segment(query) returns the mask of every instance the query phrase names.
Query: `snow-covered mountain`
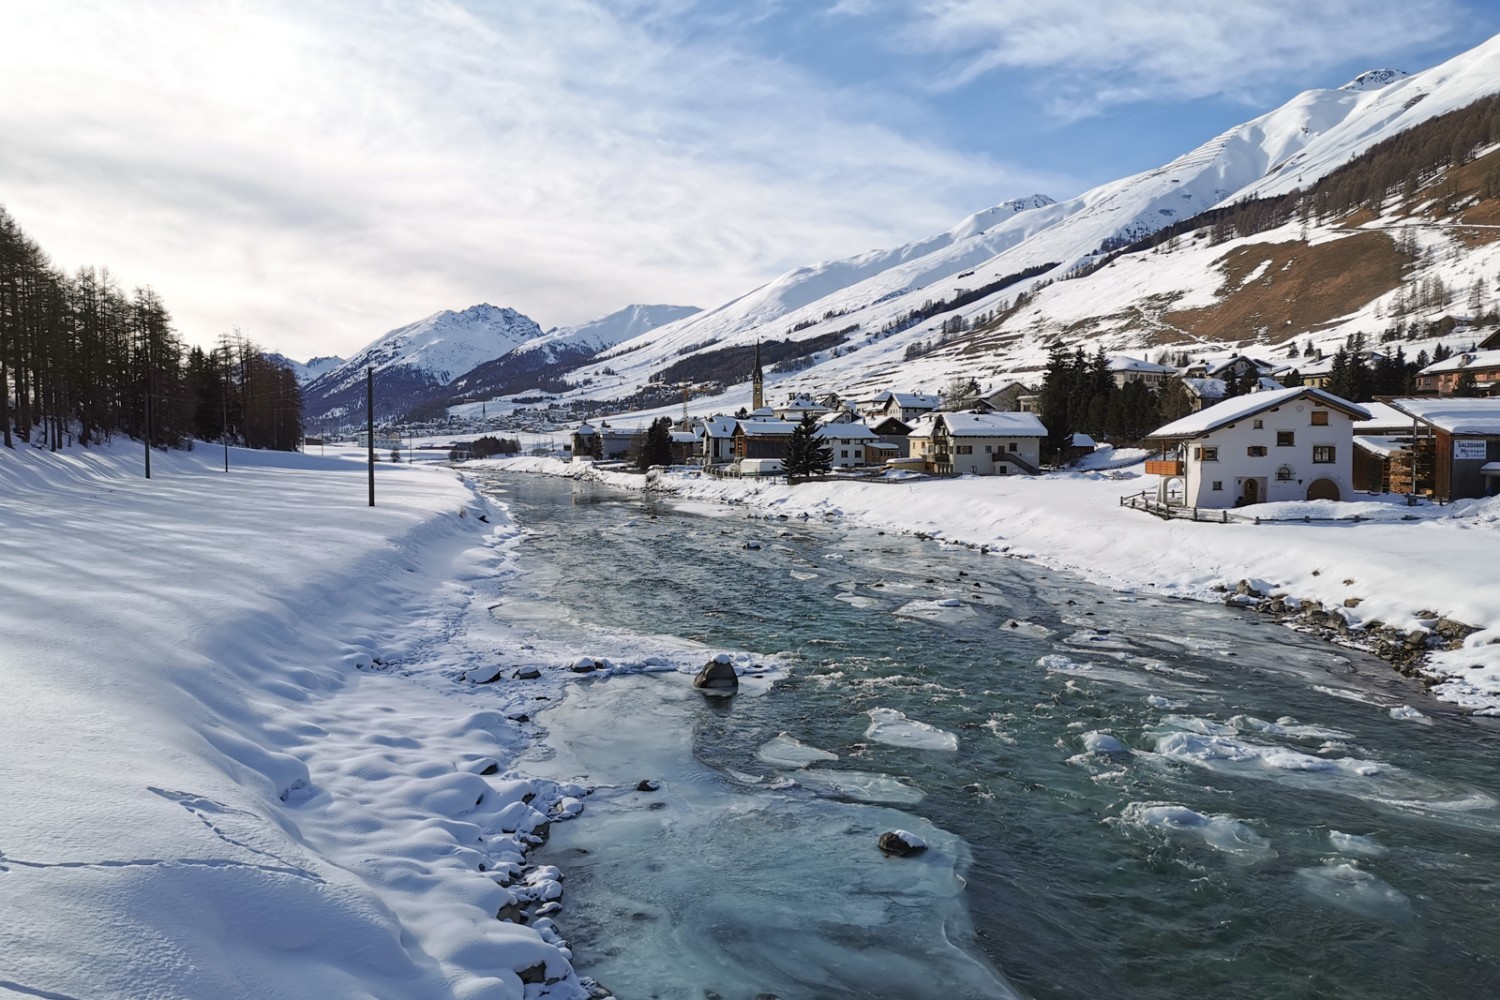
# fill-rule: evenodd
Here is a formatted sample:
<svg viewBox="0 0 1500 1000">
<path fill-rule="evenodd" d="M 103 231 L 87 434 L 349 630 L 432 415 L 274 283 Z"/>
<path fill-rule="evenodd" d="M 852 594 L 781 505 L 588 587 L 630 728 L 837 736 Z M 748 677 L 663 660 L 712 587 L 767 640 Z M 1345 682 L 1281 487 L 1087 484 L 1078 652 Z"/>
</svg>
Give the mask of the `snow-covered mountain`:
<svg viewBox="0 0 1500 1000">
<path fill-rule="evenodd" d="M 315 357 L 304 363 L 298 362 L 279 353 L 272 352 L 266 355 L 267 359 L 292 371 L 299 385 L 306 385 L 322 375 L 344 363 L 344 359 L 336 356 Z"/>
<path fill-rule="evenodd" d="M 571 377 L 582 396 L 625 399 L 652 383 L 652 374 L 687 371 L 682 359 L 702 358 L 701 371 L 713 371 L 712 355 L 759 342 L 787 340 L 809 345 L 799 374 L 783 379 L 789 389 L 815 386 L 846 390 L 893 385 L 933 388 L 952 371 L 951 355 L 939 366 L 911 360 L 951 333 L 944 324 L 1002 326 L 967 355 L 963 363 L 990 373 L 1035 362 L 1045 349 L 1034 334 L 995 315 L 1022 291 L 1062 278 L 1166 227 L 1240 201 L 1307 187 L 1390 137 L 1500 90 L 1500 39 L 1494 39 L 1437 67 L 1410 76 L 1396 70 L 1371 70 L 1342 87 L 1305 91 L 1281 107 L 1231 129 L 1159 168 L 1114 181 L 1060 202 L 1039 195 L 987 209 L 936 235 L 909 244 L 796 269 L 735 299 L 616 345 Z M 1098 312 L 1080 297 L 1101 290 L 1101 281 L 1059 282 L 1048 290 L 1048 298 L 1070 297 L 1073 327 L 1053 326 L 1048 335 L 1088 338 Z M 1138 338 L 1141 344 L 1193 338 L 1159 328 Z M 1109 309 L 1135 309 L 1127 290 L 1110 293 Z M 1211 270 L 1198 280 L 1213 289 L 1222 279 L 1213 269 L 1221 254 L 1201 262 Z"/>
<path fill-rule="evenodd" d="M 449 387 L 448 399 L 459 403 L 536 390 L 554 391 L 567 389 L 563 379 L 568 373 L 619 342 L 639 336 L 666 324 L 700 312 L 697 307 L 665 305 L 630 305 L 607 316 L 576 326 L 554 328 L 499 357 L 482 363 L 453 381 Z"/>
<path fill-rule="evenodd" d="M 512 309 L 479 304 L 458 312 L 446 310 L 386 333 L 347 360 L 305 386 L 305 413 L 310 426 L 339 421 L 362 411 L 366 368 L 375 369 L 377 418 L 402 414 L 413 406 L 431 401 L 433 394 L 479 364 L 505 354 L 543 334 L 536 322 Z"/>
</svg>

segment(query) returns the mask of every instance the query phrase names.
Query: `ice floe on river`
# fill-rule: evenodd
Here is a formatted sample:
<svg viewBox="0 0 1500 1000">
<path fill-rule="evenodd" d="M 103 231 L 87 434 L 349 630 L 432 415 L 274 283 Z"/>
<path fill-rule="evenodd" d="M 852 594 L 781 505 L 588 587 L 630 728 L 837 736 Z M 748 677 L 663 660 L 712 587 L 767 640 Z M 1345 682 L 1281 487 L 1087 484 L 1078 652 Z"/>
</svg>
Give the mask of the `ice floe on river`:
<svg viewBox="0 0 1500 1000">
<path fill-rule="evenodd" d="M 871 721 L 865 733 L 866 739 L 889 745 L 919 749 L 952 752 L 958 749 L 958 738 L 955 734 L 909 718 L 900 711 L 887 708 L 876 708 L 868 711 Z"/>
</svg>

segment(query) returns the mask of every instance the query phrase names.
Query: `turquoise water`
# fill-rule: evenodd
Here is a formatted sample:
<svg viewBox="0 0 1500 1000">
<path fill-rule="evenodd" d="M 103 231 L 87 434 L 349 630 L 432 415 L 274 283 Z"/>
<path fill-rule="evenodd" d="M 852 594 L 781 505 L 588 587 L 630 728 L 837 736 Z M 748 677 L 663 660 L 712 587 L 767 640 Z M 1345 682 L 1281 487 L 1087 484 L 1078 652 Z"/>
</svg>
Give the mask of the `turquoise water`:
<svg viewBox="0 0 1500 1000">
<path fill-rule="evenodd" d="M 675 675 L 588 682 L 542 718 L 556 751 L 530 762 L 536 772 L 585 777 L 598 787 L 582 820 L 558 827 L 542 857 L 570 874 L 560 925 L 582 970 L 626 997 L 962 997 L 1499 997 L 1500 742 L 1493 724 L 1456 715 L 1377 661 L 1226 608 L 1109 592 L 1023 562 L 829 523 L 704 516 L 675 509 L 670 501 L 541 477 L 503 477 L 496 487 L 528 534 L 520 558 L 555 609 L 626 635 L 679 635 L 712 647 L 781 655 L 793 668 L 769 693 L 710 703 Z M 901 826 L 933 845 L 921 859 L 887 860 L 871 847 L 878 831 Z M 562 633 L 571 623 L 533 613 L 533 628 Z M 892 736 L 872 730 L 872 713 L 898 720 Z M 663 780 L 661 793 L 633 791 L 646 776 Z M 1418 707 L 1423 718 L 1392 718 L 1400 705 Z"/>
</svg>

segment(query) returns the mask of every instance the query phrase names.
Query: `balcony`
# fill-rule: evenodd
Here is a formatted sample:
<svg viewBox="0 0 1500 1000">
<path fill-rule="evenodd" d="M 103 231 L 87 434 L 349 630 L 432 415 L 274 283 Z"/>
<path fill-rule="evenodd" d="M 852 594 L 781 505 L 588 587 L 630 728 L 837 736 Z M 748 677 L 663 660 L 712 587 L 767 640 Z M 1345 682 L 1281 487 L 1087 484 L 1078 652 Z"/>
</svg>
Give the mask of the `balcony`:
<svg viewBox="0 0 1500 1000">
<path fill-rule="evenodd" d="M 1148 459 L 1145 463 L 1145 474 L 1172 477 L 1184 476 L 1184 461 L 1177 459 Z"/>
</svg>

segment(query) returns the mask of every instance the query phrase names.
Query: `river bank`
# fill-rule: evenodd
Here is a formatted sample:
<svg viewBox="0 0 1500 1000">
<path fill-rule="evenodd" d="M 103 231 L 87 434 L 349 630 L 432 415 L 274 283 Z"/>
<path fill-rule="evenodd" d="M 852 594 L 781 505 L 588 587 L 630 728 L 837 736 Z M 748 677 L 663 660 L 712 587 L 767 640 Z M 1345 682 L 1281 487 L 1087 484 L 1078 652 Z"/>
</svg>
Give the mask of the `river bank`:
<svg viewBox="0 0 1500 1000">
<path fill-rule="evenodd" d="M 155 453 L 152 479 L 142 478 L 139 444 L 51 452 L 25 447 L 0 452 L 0 676 L 6 685 L 0 747 L 0 990 L 63 998 L 254 996 L 583 1000 L 591 991 L 573 970 L 567 945 L 539 909 L 560 891 L 560 873 L 528 860 L 551 826 L 577 816 L 584 787 L 517 773 L 513 761 L 539 737 L 528 715 L 557 697 L 573 677 L 565 650 L 529 645 L 488 612 L 514 575 L 509 561 L 520 530 L 450 469 L 383 465 L 377 471 L 377 506 L 368 506 L 363 462 L 231 449 L 227 474 L 218 448 Z M 702 656 L 686 647 L 613 667 L 616 671 L 690 669 Z M 500 673 L 538 675 L 527 684 L 475 686 Z"/>
<path fill-rule="evenodd" d="M 881 483 L 832 481 L 797 484 L 709 478 L 675 470 L 646 477 L 550 459 L 519 458 L 494 461 L 495 468 L 595 479 L 626 489 L 663 491 L 688 500 L 743 506 L 768 517 L 843 517 L 880 529 L 918 535 L 1037 562 L 1115 589 L 1205 601 L 1262 605 L 1270 613 L 1311 616 L 1304 623 L 1341 642 L 1400 645 L 1405 667 L 1422 675 L 1434 696 L 1480 715 L 1500 715 L 1500 587 L 1493 585 L 1495 560 L 1500 559 L 1500 499 L 1408 507 L 1396 497 L 1337 504 L 1322 502 L 1268 504 L 1257 507 L 1267 523 L 1211 524 L 1180 520 L 1163 521 L 1119 504 L 1155 481 L 1132 470 Z M 1300 522 L 1300 518 L 1346 518 L 1359 514 L 1361 522 Z"/>
</svg>

